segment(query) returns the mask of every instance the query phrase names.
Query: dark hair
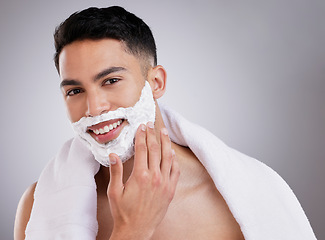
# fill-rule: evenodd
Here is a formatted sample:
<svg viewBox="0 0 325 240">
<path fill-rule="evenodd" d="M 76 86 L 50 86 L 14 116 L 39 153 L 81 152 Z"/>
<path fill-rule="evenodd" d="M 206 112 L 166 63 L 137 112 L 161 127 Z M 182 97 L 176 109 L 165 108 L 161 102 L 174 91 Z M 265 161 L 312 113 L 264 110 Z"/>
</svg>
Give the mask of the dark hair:
<svg viewBox="0 0 325 240">
<path fill-rule="evenodd" d="M 57 27 L 54 34 L 55 48 L 56 50 L 54 58 L 56 68 L 59 73 L 59 56 L 63 48 L 67 45 L 75 41 L 88 39 L 97 40 L 107 38 L 116 39 L 122 41 L 125 45 L 127 51 L 136 56 L 153 60 L 153 64 L 157 65 L 157 58 L 155 41 L 151 31 L 144 21 L 133 14 L 118 6 L 111 6 L 113 7 L 101 8 L 92 7 L 79 12 L 74 13 Z"/>
</svg>

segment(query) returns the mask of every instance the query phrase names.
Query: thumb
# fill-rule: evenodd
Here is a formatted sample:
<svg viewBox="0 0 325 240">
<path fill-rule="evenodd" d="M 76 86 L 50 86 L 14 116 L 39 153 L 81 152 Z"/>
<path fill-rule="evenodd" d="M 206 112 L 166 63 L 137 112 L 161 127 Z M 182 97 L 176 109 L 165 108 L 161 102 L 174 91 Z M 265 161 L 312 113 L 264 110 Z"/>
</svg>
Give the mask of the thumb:
<svg viewBox="0 0 325 240">
<path fill-rule="evenodd" d="M 108 197 L 112 200 L 115 198 L 120 196 L 123 192 L 123 165 L 118 155 L 114 153 L 109 154 L 110 161 L 110 165 L 109 169 L 110 173 L 110 180 L 107 191 Z"/>
</svg>

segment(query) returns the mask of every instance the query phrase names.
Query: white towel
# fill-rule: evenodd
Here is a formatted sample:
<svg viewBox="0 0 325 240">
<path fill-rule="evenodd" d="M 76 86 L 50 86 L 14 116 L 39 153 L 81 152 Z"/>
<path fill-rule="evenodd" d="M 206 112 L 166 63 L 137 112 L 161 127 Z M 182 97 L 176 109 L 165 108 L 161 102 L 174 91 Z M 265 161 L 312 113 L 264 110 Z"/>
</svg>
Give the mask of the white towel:
<svg viewBox="0 0 325 240">
<path fill-rule="evenodd" d="M 297 199 L 290 188 L 278 174 L 264 164 L 237 151 L 228 147 L 216 137 L 206 130 L 188 121 L 175 112 L 161 105 L 162 115 L 172 141 L 178 144 L 189 147 L 207 169 L 217 188 L 223 196 L 240 227 L 246 240 L 312 240 L 316 238 L 305 214 Z M 92 240 L 96 239 L 97 228 L 96 211 L 96 188 L 94 177 L 100 167 L 91 154 L 77 138 L 66 143 L 57 157 L 49 163 L 43 171 L 36 187 L 34 204 L 26 232 L 26 239 L 38 240 L 59 239 L 79 239 Z"/>
<path fill-rule="evenodd" d="M 94 176 L 98 171 L 100 166 L 91 153 L 79 137 L 77 137 L 66 142 L 59 153 L 54 159 L 50 161 L 42 172 L 36 187 L 34 195 L 34 202 L 30 218 L 26 231 L 26 240 L 91 240 L 96 239 L 98 227 L 96 215 L 97 215 L 97 199 L 96 186 Z"/>
<path fill-rule="evenodd" d="M 177 113 L 163 106 L 161 110 L 166 127 L 173 142 L 189 147 L 205 167 L 225 200 L 237 222 L 238 222 L 246 240 L 312 240 L 316 238 L 308 220 L 300 204 L 291 189 L 281 177 L 274 171 L 266 165 L 227 146 L 220 140 L 208 131 L 201 127 L 190 122 Z"/>
</svg>

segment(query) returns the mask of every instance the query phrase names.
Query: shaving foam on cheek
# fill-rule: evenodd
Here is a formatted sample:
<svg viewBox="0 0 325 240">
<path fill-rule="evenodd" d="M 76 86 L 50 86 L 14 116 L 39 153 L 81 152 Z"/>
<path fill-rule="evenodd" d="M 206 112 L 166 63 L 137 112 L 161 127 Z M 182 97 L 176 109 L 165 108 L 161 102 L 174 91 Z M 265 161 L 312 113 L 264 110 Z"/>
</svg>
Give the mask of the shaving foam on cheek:
<svg viewBox="0 0 325 240">
<path fill-rule="evenodd" d="M 83 117 L 77 122 L 71 124 L 74 130 L 81 138 L 86 145 L 91 151 L 98 162 L 105 166 L 110 166 L 109 157 L 109 153 L 116 153 L 121 159 L 124 162 L 131 158 L 134 154 L 134 138 L 137 130 L 140 124 L 145 124 L 150 121 L 155 123 L 155 116 L 156 110 L 151 88 L 148 82 L 146 81 L 144 88 L 143 87 L 139 101 L 132 107 L 124 108 L 118 108 L 117 110 L 108 112 L 94 117 Z M 128 124 L 124 127 L 117 138 L 105 144 L 98 143 L 87 131 L 87 128 L 102 122 L 113 119 L 122 119 L 127 120 Z"/>
</svg>

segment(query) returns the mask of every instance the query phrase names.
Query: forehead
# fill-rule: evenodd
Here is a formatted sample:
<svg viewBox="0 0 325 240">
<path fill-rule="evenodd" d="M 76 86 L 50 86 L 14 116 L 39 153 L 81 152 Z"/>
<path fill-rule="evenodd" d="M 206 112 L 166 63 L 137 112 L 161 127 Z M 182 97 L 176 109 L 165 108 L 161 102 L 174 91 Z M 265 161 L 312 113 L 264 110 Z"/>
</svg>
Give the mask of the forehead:
<svg viewBox="0 0 325 240">
<path fill-rule="evenodd" d="M 91 77 L 95 75 L 99 72 L 109 67 L 121 67 L 125 68 L 132 73 L 138 73 L 141 69 L 140 63 L 139 59 L 125 50 L 125 45 L 121 41 L 113 39 L 103 39 L 99 40 L 88 40 L 76 41 L 64 47 L 59 57 L 60 74 L 61 78 L 78 78 L 78 76 Z"/>
</svg>

